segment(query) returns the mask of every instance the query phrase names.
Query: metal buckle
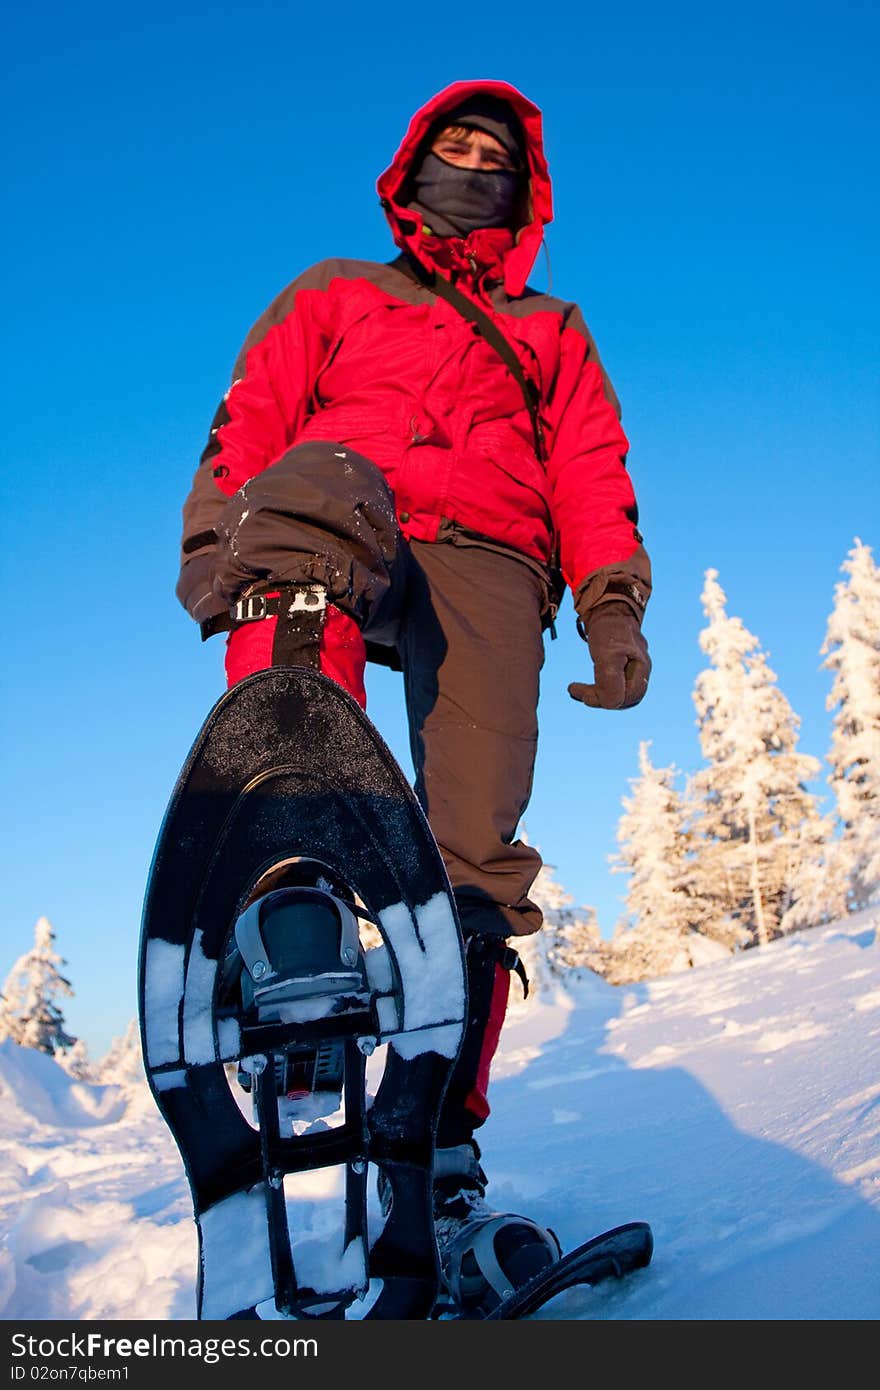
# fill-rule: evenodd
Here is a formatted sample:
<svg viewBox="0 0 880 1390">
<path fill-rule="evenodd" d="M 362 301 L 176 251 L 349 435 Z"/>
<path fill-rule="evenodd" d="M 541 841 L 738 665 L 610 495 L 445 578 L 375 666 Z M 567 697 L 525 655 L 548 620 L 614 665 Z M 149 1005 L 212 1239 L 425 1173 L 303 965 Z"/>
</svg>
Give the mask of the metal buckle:
<svg viewBox="0 0 880 1390">
<path fill-rule="evenodd" d="M 236 623 L 244 623 L 261 620 L 267 616 L 267 597 L 263 594 L 246 595 L 238 600 L 231 610 L 231 616 Z"/>
</svg>

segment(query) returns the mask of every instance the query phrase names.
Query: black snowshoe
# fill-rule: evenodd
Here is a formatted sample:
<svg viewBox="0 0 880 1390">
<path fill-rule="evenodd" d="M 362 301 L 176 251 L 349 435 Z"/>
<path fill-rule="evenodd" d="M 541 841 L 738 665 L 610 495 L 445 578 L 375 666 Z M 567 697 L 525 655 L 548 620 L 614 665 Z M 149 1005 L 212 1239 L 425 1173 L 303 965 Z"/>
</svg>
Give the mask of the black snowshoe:
<svg viewBox="0 0 880 1390">
<path fill-rule="evenodd" d="M 357 703 L 333 682 L 307 668 L 273 668 L 241 681 L 218 701 L 197 738 L 170 801 L 150 872 L 142 928 L 139 1001 L 145 1062 L 153 1094 L 180 1150 L 190 1185 L 199 1237 L 198 1316 L 205 1319 L 292 1317 L 425 1319 L 435 1305 L 440 1274 L 432 1212 L 433 1152 L 438 1112 L 462 1038 L 466 994 L 460 931 L 445 868 L 420 807 L 399 766 Z M 291 1188 L 326 1178 L 342 1187 L 337 1229 L 323 1241 L 297 1219 L 305 1205 Z M 378 1173 L 391 1197 L 383 1214 L 374 1198 Z M 367 1058 L 375 1074 L 367 1087 Z"/>
<path fill-rule="evenodd" d="M 561 1257 L 555 1236 L 527 1220 L 486 1209 L 481 1171 L 460 1210 L 448 1201 L 458 1159 L 434 1148 L 439 1110 L 464 1032 L 466 985 L 461 935 L 444 865 L 420 807 L 398 764 L 356 702 L 334 683 L 307 668 L 272 668 L 240 682 L 219 700 L 205 723 L 180 774 L 157 843 L 145 899 L 139 968 L 139 1008 L 144 1057 L 151 1090 L 180 1150 L 190 1185 L 199 1240 L 197 1311 L 200 1318 L 512 1318 L 525 1316 L 569 1284 L 622 1275 L 651 1260 L 651 1234 L 644 1222 L 620 1227 Z M 305 1204 L 291 1186 L 323 1179 L 324 1173 L 341 1176 L 341 1213 L 329 1243 L 299 1219 Z"/>
</svg>

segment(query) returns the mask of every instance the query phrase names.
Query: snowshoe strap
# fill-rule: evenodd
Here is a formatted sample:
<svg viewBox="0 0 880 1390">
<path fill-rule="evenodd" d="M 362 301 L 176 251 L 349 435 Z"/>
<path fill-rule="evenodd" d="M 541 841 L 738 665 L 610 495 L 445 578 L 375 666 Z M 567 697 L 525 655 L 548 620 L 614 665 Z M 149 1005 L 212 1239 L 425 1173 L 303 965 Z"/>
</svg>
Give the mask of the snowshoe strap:
<svg viewBox="0 0 880 1390">
<path fill-rule="evenodd" d="M 520 979 L 523 987 L 523 999 L 527 998 L 529 993 L 529 979 L 522 959 L 516 949 L 502 944 L 499 950 L 499 962 L 504 969 L 515 972 Z"/>
<path fill-rule="evenodd" d="M 498 1235 L 506 1231 L 528 1244 L 535 1257 L 535 1268 L 525 1281 L 555 1263 L 561 1257 L 561 1246 L 555 1234 L 527 1218 L 509 1213 L 499 1213 L 486 1217 L 480 1217 L 462 1224 L 461 1229 L 443 1252 L 444 1271 L 448 1288 L 455 1302 L 462 1308 L 472 1301 L 472 1296 L 463 1296 L 462 1277 L 465 1266 L 476 1267 L 484 1283 L 484 1292 L 478 1301 L 479 1312 L 484 1316 L 513 1293 L 522 1280 L 511 1270 L 505 1270 L 499 1259 Z"/>
<path fill-rule="evenodd" d="M 307 666 L 320 671 L 320 650 L 327 605 L 326 590 L 320 585 L 306 586 L 297 586 L 293 591 L 294 601 L 286 604 L 279 613 L 272 649 L 272 665 L 287 666 Z M 289 589 L 285 597 L 289 600 L 291 593 Z"/>
<path fill-rule="evenodd" d="M 306 583 L 284 586 L 269 582 L 261 586 L 255 586 L 225 613 L 212 616 L 200 624 L 201 641 L 205 640 L 218 633 L 231 630 L 245 624 L 276 616 L 286 621 L 279 623 L 279 628 L 293 621 L 301 624 L 305 616 L 319 618 L 322 628 L 327 604 L 326 590 L 323 585 Z"/>
<path fill-rule="evenodd" d="M 464 933 L 466 949 L 475 955 L 482 955 L 484 959 L 493 957 L 505 970 L 515 972 L 520 979 L 523 987 L 523 998 L 527 998 L 529 993 L 529 979 L 523 962 L 518 952 L 506 943 L 504 938 L 464 927 Z"/>
</svg>

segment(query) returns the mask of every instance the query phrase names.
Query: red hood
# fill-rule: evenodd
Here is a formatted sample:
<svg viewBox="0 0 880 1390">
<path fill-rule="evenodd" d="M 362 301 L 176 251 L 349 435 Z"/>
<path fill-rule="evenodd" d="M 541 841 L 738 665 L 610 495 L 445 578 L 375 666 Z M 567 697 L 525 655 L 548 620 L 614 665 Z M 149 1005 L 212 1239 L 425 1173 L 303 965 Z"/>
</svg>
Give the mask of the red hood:
<svg viewBox="0 0 880 1390">
<path fill-rule="evenodd" d="M 445 246 L 440 238 L 423 237 L 421 217 L 397 201 L 424 139 L 440 117 L 477 93 L 487 94 L 507 102 L 518 116 L 524 131 L 530 187 L 530 220 L 517 230 L 515 238 L 503 229 L 478 230 L 465 239 L 464 245 L 485 263 L 502 261 L 505 290 L 514 297 L 523 292 L 543 238 L 543 229 L 552 219 L 551 183 L 543 148 L 541 111 L 515 88 L 504 82 L 483 80 L 455 82 L 430 100 L 413 116 L 406 134 L 390 166 L 378 180 L 377 189 L 398 246 L 415 254 L 423 261 L 430 260 L 434 265 L 449 266 L 451 253 L 460 249 L 458 239 L 450 238 Z"/>
</svg>

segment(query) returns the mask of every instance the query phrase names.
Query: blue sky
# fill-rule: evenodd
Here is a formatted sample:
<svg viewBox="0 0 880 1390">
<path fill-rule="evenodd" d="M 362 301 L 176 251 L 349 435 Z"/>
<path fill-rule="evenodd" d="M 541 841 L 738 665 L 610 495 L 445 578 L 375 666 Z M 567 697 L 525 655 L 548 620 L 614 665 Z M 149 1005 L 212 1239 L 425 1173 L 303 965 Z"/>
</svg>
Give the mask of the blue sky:
<svg viewBox="0 0 880 1390">
<path fill-rule="evenodd" d="M 596 904 L 604 931 L 613 929 L 625 885 L 606 865 L 641 739 L 651 739 L 653 761 L 693 771 L 700 763 L 691 690 L 704 661 L 699 645 L 703 572 L 716 567 L 733 611 L 758 635 L 802 724 L 801 749 L 823 758 L 831 732 L 819 652 L 840 566 L 857 535 L 880 556 L 877 244 L 877 7 L 866 3 L 698 5 L 510 5 L 460 17 L 353 6 L 159 4 L 140 10 L 107 5 L 19 7 L 7 26 L 4 302 L 9 325 L 4 374 L 3 589 L 8 601 L 2 694 L 6 826 L 1 845 L 5 908 L 0 977 L 29 944 L 37 915 L 51 918 L 77 994 L 65 1007 L 69 1024 L 99 1053 L 134 1013 L 138 920 L 154 840 L 179 766 L 222 685 L 222 644 L 204 644 L 174 598 L 181 505 L 242 337 L 271 298 L 307 265 L 330 254 L 386 259 L 394 252 L 374 191 L 415 107 L 453 79 L 491 76 L 513 82 L 542 108 L 557 214 L 547 236 L 554 292 L 581 304 L 621 400 L 656 591 L 645 625 L 655 667 L 648 698 L 628 713 L 589 711 L 568 699 L 567 681 L 585 678 L 589 665 L 567 602 L 543 674 L 539 760 L 526 827 L 577 902 Z M 369 686 L 370 713 L 408 769 L 399 678 L 376 671 Z M 548 284 L 541 261 L 532 283 Z"/>
</svg>

